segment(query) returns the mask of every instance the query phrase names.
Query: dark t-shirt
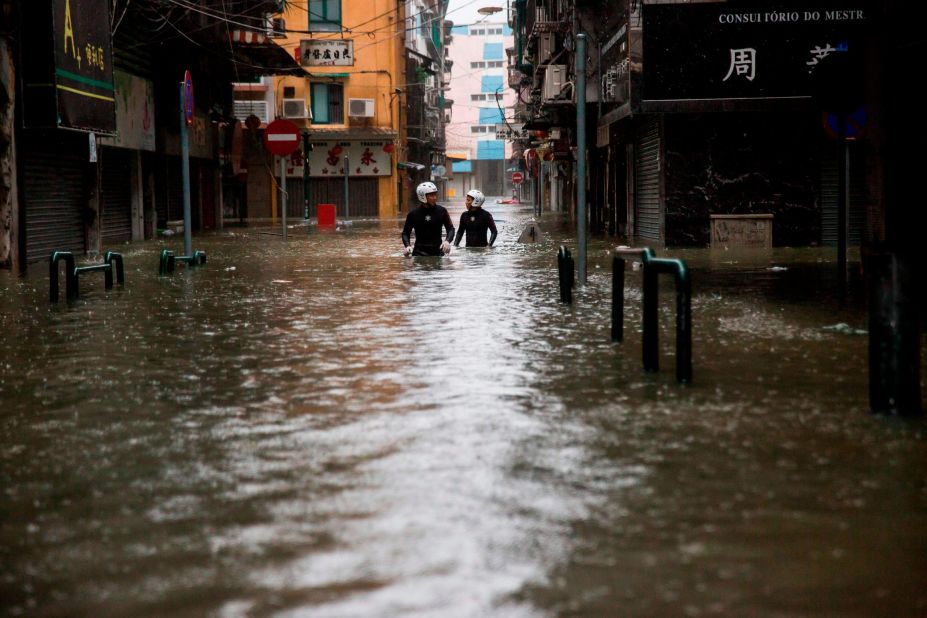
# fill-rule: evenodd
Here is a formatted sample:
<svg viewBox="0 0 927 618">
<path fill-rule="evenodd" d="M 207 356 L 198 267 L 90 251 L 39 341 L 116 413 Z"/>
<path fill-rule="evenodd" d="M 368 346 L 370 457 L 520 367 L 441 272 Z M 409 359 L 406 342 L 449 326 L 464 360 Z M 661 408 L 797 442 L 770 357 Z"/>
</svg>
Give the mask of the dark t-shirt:
<svg viewBox="0 0 927 618">
<path fill-rule="evenodd" d="M 446 239 L 449 243 L 454 237 L 454 228 L 448 212 L 443 206 L 437 205 L 433 207 L 423 205 L 416 208 L 408 213 L 402 233 L 403 245 L 408 246 L 411 242 L 411 233 L 415 231 L 415 242 L 413 255 L 427 255 L 438 256 L 443 255 L 440 249 L 442 241 L 442 226 L 446 231 Z"/>
<path fill-rule="evenodd" d="M 492 215 L 481 207 L 469 210 L 461 214 L 460 223 L 455 240 L 455 246 L 459 244 L 465 232 L 466 234 L 466 246 L 471 247 L 484 247 L 492 244 L 495 240 L 497 234 L 497 230 Z M 491 236 L 488 243 L 486 237 L 487 230 L 491 231 Z"/>
</svg>

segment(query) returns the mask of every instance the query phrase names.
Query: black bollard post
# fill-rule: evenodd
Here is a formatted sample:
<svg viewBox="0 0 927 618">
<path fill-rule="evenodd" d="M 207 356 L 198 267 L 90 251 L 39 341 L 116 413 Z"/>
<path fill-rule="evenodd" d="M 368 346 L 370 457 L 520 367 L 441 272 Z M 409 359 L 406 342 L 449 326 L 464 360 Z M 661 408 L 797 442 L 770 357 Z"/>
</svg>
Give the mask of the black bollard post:
<svg viewBox="0 0 927 618">
<path fill-rule="evenodd" d="M 111 264 L 115 272 L 115 282 L 120 285 L 124 285 L 124 269 L 123 258 L 121 254 L 113 251 L 108 251 L 105 255 L 105 263 Z"/>
<path fill-rule="evenodd" d="M 612 342 L 621 342 L 623 339 L 623 316 L 624 302 L 625 260 L 615 255 L 612 265 L 612 311 L 611 338 Z"/>
<path fill-rule="evenodd" d="M 643 367 L 646 372 L 655 372 L 659 370 L 658 338 L 658 269 L 645 259 L 643 265 L 643 332 L 642 336 L 643 350 Z"/>
<path fill-rule="evenodd" d="M 71 300 L 77 297 L 77 279 L 74 271 L 75 263 L 74 257 L 71 252 L 61 251 L 56 251 L 51 254 L 49 264 L 50 286 L 50 302 L 58 302 L 59 298 L 59 269 L 58 262 L 64 259 L 65 263 L 66 293 L 66 299 Z"/>
<path fill-rule="evenodd" d="M 921 413 L 920 366 L 920 332 L 917 309 L 914 261 L 893 252 L 869 255 L 866 271 L 869 277 L 869 378 L 870 408 L 873 413 L 913 416 Z"/>
<path fill-rule="evenodd" d="M 677 302 L 676 313 L 676 373 L 678 382 L 688 384 L 692 382 L 692 337 L 691 314 L 691 282 L 688 271 L 683 262 L 680 261 L 676 276 L 676 298 Z"/>
<path fill-rule="evenodd" d="M 558 252 L 558 266 L 560 294 L 560 299 L 562 303 L 572 304 L 572 290 L 574 282 L 574 263 L 569 250 L 562 245 Z"/>
</svg>

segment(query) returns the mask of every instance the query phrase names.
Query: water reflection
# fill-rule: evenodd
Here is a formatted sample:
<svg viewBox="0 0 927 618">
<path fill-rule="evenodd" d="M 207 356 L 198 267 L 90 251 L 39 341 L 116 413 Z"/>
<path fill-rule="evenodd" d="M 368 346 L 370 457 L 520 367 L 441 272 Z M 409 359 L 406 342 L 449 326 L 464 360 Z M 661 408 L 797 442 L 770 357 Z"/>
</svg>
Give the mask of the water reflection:
<svg viewBox="0 0 927 618">
<path fill-rule="evenodd" d="M 569 232 L 547 222 L 552 238 L 533 246 L 515 243 L 529 209 L 489 205 L 501 228 L 498 248 L 456 251 L 446 260 L 400 258 L 399 222 L 359 223 L 328 233 L 292 228 L 286 247 L 273 230 L 235 229 L 196 240 L 209 256 L 207 267 L 156 277 L 160 241 L 124 247 L 127 287 L 109 292 L 91 281 L 77 303 L 49 306 L 42 264 L 24 280 L 0 273 L 0 478 L 0 602 L 6 614 L 290 616 L 799 615 L 826 609 L 837 615 L 917 615 L 927 612 L 927 502 L 923 424 L 897 424 L 866 413 L 865 321 L 859 301 L 842 308 L 830 294 L 832 257 L 825 249 L 781 250 L 748 265 L 702 251 L 680 251 L 694 272 L 694 386 L 680 389 L 672 376 L 672 283 L 662 284 L 661 374 L 640 372 L 640 274 L 630 273 L 624 344 L 609 343 L 610 253 L 606 242 L 590 242 L 589 282 L 569 308 L 557 303 L 555 248 Z"/>
</svg>

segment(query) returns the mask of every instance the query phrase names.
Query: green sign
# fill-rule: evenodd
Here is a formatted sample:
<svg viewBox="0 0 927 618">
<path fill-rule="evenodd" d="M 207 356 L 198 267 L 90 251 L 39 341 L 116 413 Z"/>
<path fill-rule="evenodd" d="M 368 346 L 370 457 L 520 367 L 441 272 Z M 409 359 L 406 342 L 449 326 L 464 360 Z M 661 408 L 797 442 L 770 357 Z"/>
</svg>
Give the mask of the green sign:
<svg viewBox="0 0 927 618">
<path fill-rule="evenodd" d="M 106 0 L 53 0 L 48 5 L 43 2 L 23 3 L 23 20 L 38 24 L 51 22 L 50 34 L 27 38 L 22 43 L 24 96 L 27 104 L 25 115 L 26 126 L 43 127 L 58 127 L 102 133 L 114 133 L 116 129 L 112 42 L 110 31 L 110 3 Z"/>
</svg>

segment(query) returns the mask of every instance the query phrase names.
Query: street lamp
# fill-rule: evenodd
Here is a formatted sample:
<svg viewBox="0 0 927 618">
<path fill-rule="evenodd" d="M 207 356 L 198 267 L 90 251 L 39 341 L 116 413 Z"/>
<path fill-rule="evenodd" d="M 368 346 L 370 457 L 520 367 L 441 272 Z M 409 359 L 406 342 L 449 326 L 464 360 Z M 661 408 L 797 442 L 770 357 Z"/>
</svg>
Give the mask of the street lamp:
<svg viewBox="0 0 927 618">
<path fill-rule="evenodd" d="M 489 16 L 502 11 L 503 10 L 501 7 L 491 6 L 477 8 L 477 12 L 483 15 Z"/>
</svg>

